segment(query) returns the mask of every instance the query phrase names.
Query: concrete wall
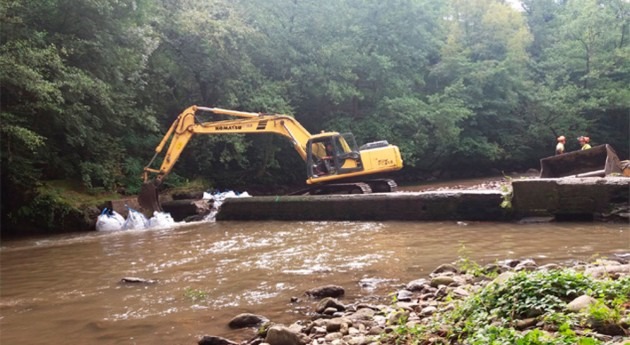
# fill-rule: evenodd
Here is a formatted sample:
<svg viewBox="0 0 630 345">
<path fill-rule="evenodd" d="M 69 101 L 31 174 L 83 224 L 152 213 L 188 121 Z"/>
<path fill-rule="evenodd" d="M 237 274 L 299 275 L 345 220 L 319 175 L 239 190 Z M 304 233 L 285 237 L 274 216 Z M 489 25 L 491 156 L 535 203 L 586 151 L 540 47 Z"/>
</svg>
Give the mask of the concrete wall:
<svg viewBox="0 0 630 345">
<path fill-rule="evenodd" d="M 630 179 L 622 177 L 590 178 L 533 179 L 512 180 L 513 193 L 512 207 L 508 209 L 499 207 L 503 199 L 501 191 L 466 191 L 406 193 L 407 192 L 360 195 L 292 196 L 279 196 L 227 199 L 221 207 L 217 220 L 354 220 L 359 221 L 382 220 L 406 220 L 429 221 L 455 220 L 484 221 L 507 221 L 530 217 L 547 216 L 554 217 L 558 220 L 586 220 L 600 214 L 605 214 L 617 205 L 628 204 L 630 193 Z"/>
<path fill-rule="evenodd" d="M 514 180 L 512 184 L 514 196 L 512 202 L 516 217 L 551 215 L 555 216 L 590 215 L 608 212 L 614 204 L 628 204 L 630 195 L 630 179 L 625 177 L 609 177 L 602 178 L 559 178 L 520 180 Z"/>
<path fill-rule="evenodd" d="M 355 220 L 359 221 L 378 220 L 423 220 L 428 221 L 451 220 L 508 220 L 510 211 L 498 207 L 502 200 L 501 193 L 497 191 L 459 191 L 453 192 L 394 193 L 359 195 L 294 196 L 278 196 L 225 199 L 216 220 Z"/>
</svg>

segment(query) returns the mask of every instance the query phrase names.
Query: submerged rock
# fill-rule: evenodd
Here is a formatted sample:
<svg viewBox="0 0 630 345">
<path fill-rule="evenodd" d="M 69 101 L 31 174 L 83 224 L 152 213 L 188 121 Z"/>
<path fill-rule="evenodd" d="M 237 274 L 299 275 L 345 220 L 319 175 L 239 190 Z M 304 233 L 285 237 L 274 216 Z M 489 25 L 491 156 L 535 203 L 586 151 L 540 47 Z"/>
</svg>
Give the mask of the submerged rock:
<svg viewBox="0 0 630 345">
<path fill-rule="evenodd" d="M 344 295 L 345 291 L 343 287 L 335 285 L 329 285 L 315 288 L 306 291 L 306 294 L 312 297 L 318 298 L 331 297 L 336 298 Z"/>
<path fill-rule="evenodd" d="M 121 283 L 140 284 L 154 284 L 158 282 L 155 280 L 147 279 L 136 277 L 125 277 L 120 280 Z"/>
<path fill-rule="evenodd" d="M 319 302 L 316 307 L 316 312 L 319 313 L 323 313 L 326 309 L 331 308 L 332 308 L 336 311 L 343 311 L 345 310 L 345 306 L 338 301 L 337 299 L 330 297 L 326 297 L 319 301 Z"/>
<path fill-rule="evenodd" d="M 243 313 L 234 317 L 228 324 L 229 327 L 233 329 L 243 328 L 250 327 L 256 327 L 268 321 L 266 317 L 254 314 L 248 313 Z"/>
<path fill-rule="evenodd" d="M 232 341 L 225 338 L 220 337 L 216 336 L 205 336 L 197 342 L 200 345 L 238 345 L 238 343 Z"/>
<path fill-rule="evenodd" d="M 436 274 L 438 274 L 446 272 L 459 273 L 459 270 L 455 265 L 451 264 L 443 264 L 439 266 L 431 273 Z"/>
</svg>

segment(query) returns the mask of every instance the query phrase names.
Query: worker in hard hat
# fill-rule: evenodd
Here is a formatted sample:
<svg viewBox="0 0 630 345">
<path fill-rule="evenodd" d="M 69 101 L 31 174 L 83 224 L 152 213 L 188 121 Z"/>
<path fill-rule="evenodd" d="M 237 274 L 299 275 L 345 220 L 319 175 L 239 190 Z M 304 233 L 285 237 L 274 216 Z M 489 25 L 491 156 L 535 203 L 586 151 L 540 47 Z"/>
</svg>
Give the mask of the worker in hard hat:
<svg viewBox="0 0 630 345">
<path fill-rule="evenodd" d="M 581 151 L 582 150 L 590 149 L 591 147 L 590 143 L 589 145 L 590 139 L 590 138 L 586 136 L 580 136 L 578 139 L 578 141 L 581 147 Z"/>
<path fill-rule="evenodd" d="M 565 136 L 559 136 L 557 139 L 557 144 L 555 149 L 555 153 L 556 155 L 563 154 L 565 151 L 565 146 L 566 140 Z"/>
</svg>

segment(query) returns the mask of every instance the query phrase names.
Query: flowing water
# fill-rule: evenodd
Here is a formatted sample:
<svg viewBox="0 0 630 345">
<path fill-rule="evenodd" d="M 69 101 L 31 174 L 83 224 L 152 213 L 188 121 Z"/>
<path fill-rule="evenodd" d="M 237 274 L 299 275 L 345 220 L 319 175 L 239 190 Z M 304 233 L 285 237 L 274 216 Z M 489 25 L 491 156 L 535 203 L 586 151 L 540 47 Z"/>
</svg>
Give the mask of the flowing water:
<svg viewBox="0 0 630 345">
<path fill-rule="evenodd" d="M 194 344 L 204 335 L 218 335 L 241 341 L 253 336 L 253 330 L 232 331 L 226 325 L 238 313 L 249 312 L 263 315 L 276 322 L 285 323 L 307 318 L 314 302 L 302 296 L 307 289 L 335 283 L 347 289 L 343 301 L 349 303 L 358 298 L 374 302 L 408 281 L 426 276 L 439 264 L 451 262 L 463 255 L 484 264 L 507 258 L 533 258 L 540 263 L 590 259 L 630 251 L 630 227 L 626 224 L 576 223 L 534 224 L 431 222 L 269 222 L 200 223 L 168 229 L 73 234 L 42 238 L 4 241 L 0 249 L 0 344 Z M 130 276 L 157 280 L 156 284 L 120 284 L 121 278 Z M 301 298 L 298 303 L 290 303 L 293 296 Z"/>
</svg>

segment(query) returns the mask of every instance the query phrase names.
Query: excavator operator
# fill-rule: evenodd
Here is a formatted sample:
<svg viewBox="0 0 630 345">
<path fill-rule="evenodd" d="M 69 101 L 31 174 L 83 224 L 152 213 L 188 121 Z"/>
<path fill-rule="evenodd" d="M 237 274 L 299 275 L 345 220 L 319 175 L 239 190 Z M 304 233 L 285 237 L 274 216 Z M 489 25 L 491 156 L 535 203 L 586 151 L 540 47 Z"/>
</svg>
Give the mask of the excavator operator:
<svg viewBox="0 0 630 345">
<path fill-rule="evenodd" d="M 333 145 L 330 141 L 325 144 L 321 143 L 314 143 L 314 145 L 319 147 L 319 149 L 314 149 L 315 153 L 319 150 L 320 154 L 315 154 L 316 162 L 315 167 L 316 174 L 320 176 L 324 175 L 333 174 L 335 173 L 334 162 L 334 150 Z M 323 150 L 321 150 L 321 146 L 325 146 Z"/>
<path fill-rule="evenodd" d="M 327 173 L 331 174 L 335 173 L 334 162 L 334 157 L 335 155 L 333 145 L 332 143 L 328 142 L 326 145 L 326 155 L 327 156 L 323 157 L 323 161 L 326 167 Z"/>
</svg>

